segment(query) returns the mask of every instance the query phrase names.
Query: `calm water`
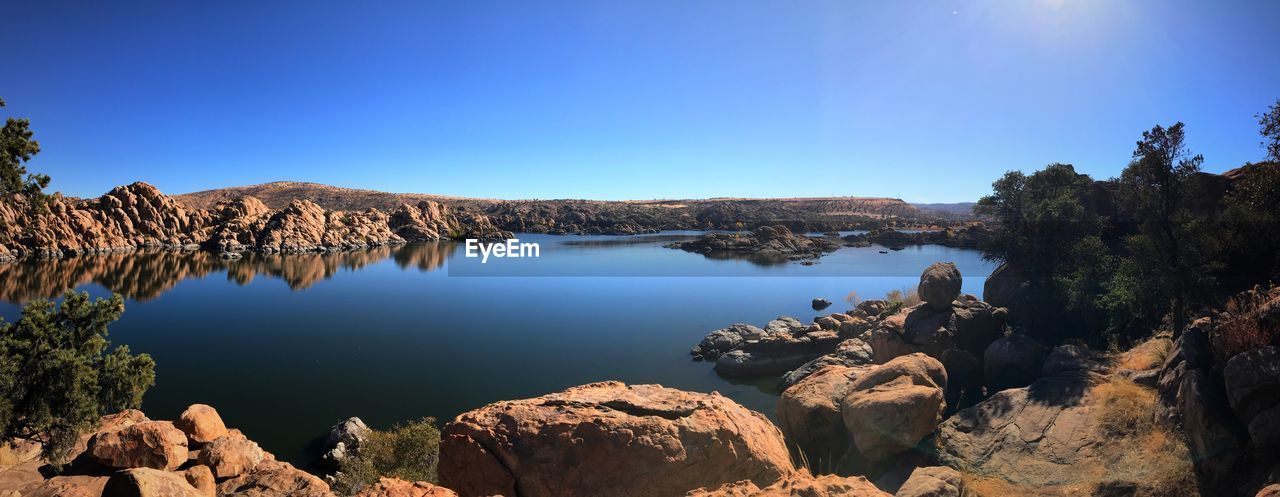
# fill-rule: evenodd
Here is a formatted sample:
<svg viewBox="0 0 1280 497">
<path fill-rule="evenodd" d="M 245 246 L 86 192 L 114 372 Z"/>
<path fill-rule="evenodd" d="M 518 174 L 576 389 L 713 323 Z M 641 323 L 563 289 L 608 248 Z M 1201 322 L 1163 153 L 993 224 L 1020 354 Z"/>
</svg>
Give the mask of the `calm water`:
<svg viewBox="0 0 1280 497">
<path fill-rule="evenodd" d="M 760 325 L 783 313 L 811 319 L 810 299 L 821 296 L 837 303 L 827 312 L 848 309 L 844 300 L 851 291 L 872 299 L 890 290 L 914 286 L 923 267 L 935 261 L 955 261 L 963 273 L 965 292 L 978 294 L 991 268 L 973 251 L 926 245 L 880 255 L 881 247 L 843 248 L 811 266 L 788 262 L 766 266 L 743 260 L 710 258 L 662 246 L 689 233 L 666 233 L 647 236 L 521 236 L 522 241 L 541 243 L 541 258 L 493 260 L 485 266 L 465 257 L 462 244 L 427 244 L 325 255 L 251 256 L 228 262 L 206 253 L 131 254 L 0 265 L 0 312 L 10 321 L 18 314 L 18 303 L 75 288 L 103 296 L 114 290 L 128 297 L 124 317 L 112 327 L 110 339 L 156 358 L 158 379 L 142 407 L 154 419 L 172 419 L 189 403 L 213 404 L 230 426 L 237 427 L 282 458 L 303 464 L 310 458 L 305 448 L 337 421 L 355 414 L 376 428 L 427 415 L 446 421 L 459 413 L 498 400 L 535 396 L 588 382 L 615 379 L 631 383 L 656 383 L 693 391 L 717 391 L 772 417 L 776 398 L 772 380 L 738 384 L 718 377 L 709 364 L 691 361 L 687 351 L 709 331 L 738 321 Z"/>
</svg>

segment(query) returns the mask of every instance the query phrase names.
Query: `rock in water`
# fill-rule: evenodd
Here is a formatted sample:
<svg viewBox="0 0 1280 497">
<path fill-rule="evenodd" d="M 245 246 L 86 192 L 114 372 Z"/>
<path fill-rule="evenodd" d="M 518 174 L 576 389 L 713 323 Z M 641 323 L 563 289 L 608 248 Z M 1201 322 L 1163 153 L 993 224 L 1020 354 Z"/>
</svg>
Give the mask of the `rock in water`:
<svg viewBox="0 0 1280 497">
<path fill-rule="evenodd" d="M 351 417 L 333 426 L 327 434 L 321 460 L 321 466 L 337 471 L 342 461 L 359 449 L 360 444 L 364 441 L 370 430 L 359 417 Z"/>
<path fill-rule="evenodd" d="M 811 305 L 812 309 L 820 311 L 832 305 L 832 302 L 826 299 L 820 298 L 816 298 L 812 300 Z"/>
<path fill-rule="evenodd" d="M 858 451 L 869 460 L 880 461 L 914 448 L 923 438 L 934 431 L 940 422 L 945 406 L 944 397 L 947 381 L 945 369 L 939 361 L 921 352 L 897 358 L 865 372 L 854 381 L 841 405 L 842 417 Z"/>
<path fill-rule="evenodd" d="M 947 310 L 960 294 L 962 283 L 961 275 L 954 263 L 948 262 L 946 263 L 935 263 L 925 269 L 921 276 L 917 291 L 921 299 L 931 307 L 937 310 Z"/>
<path fill-rule="evenodd" d="M 170 422 L 164 421 L 147 421 L 127 426 L 115 431 L 100 432 L 91 438 L 89 444 L 89 453 L 94 460 L 106 466 L 123 469 L 134 468 L 148 468 L 174 470 L 187 461 L 188 456 L 187 436 Z"/>
<path fill-rule="evenodd" d="M 227 434 L 228 430 L 215 409 L 205 404 L 193 404 L 182 412 L 179 418 L 173 422 L 174 426 L 185 433 L 191 446 L 194 446 L 210 442 Z"/>
<path fill-rule="evenodd" d="M 444 428 L 439 471 L 441 484 L 465 497 L 499 495 L 530 497 L 624 496 L 651 497 L 678 495 L 699 487 L 711 488 L 745 479 L 764 486 L 794 472 L 782 434 L 766 418 L 719 395 L 686 392 L 657 385 L 626 385 L 620 382 L 602 382 L 577 387 L 538 398 L 498 402 L 458 416 Z"/>
</svg>

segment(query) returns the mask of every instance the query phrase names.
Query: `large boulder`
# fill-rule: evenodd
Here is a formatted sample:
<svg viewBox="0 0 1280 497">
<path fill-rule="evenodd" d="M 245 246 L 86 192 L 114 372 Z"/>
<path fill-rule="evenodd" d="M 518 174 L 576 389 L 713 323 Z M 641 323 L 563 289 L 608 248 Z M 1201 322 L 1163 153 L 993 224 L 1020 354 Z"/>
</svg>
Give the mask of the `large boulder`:
<svg viewBox="0 0 1280 497">
<path fill-rule="evenodd" d="M 741 346 L 748 341 L 757 340 L 766 337 L 766 332 L 760 328 L 749 324 L 737 323 L 728 327 L 712 331 L 692 350 L 693 354 L 707 360 L 714 360 L 724 354 Z"/>
<path fill-rule="evenodd" d="M 210 442 L 227 434 L 228 430 L 217 412 L 213 407 L 203 404 L 194 404 L 185 409 L 173 424 L 186 435 L 191 446 L 196 446 Z"/>
<path fill-rule="evenodd" d="M 825 463 L 840 461 L 851 442 L 841 414 L 841 401 L 851 392 L 854 381 L 860 374 L 873 366 L 848 367 L 841 365 L 827 365 L 785 390 L 779 397 L 776 412 L 779 426 L 788 441 L 802 453 L 811 467 L 820 468 L 832 466 Z"/>
<path fill-rule="evenodd" d="M 391 478 L 382 477 L 376 482 L 361 489 L 354 497 L 457 497 L 456 493 L 446 488 L 422 481 L 412 482 Z"/>
<path fill-rule="evenodd" d="M 872 364 L 874 361 L 870 345 L 858 338 L 851 338 L 840 342 L 835 351 L 812 360 L 785 374 L 782 379 L 784 389 L 794 385 L 822 368 L 833 365 L 851 367 Z"/>
<path fill-rule="evenodd" d="M 1222 374 L 1231 407 L 1245 424 L 1249 423 L 1260 413 L 1280 403 L 1280 350 L 1273 346 L 1269 346 L 1236 355 L 1226 362 Z"/>
<path fill-rule="evenodd" d="M 187 482 L 201 494 L 207 497 L 212 497 L 216 496 L 216 481 L 211 469 L 207 466 L 201 465 L 196 465 L 188 468 L 183 472 L 183 476 Z"/>
<path fill-rule="evenodd" d="M 954 263 L 949 262 L 945 263 L 934 263 L 924 270 L 920 278 L 917 292 L 920 298 L 930 307 L 936 310 L 948 310 L 953 302 L 960 294 L 962 283 L 962 278 Z"/>
<path fill-rule="evenodd" d="M 964 492 L 964 486 L 962 475 L 954 469 L 947 467 L 919 467 L 914 470 L 906 481 L 896 493 L 894 497 L 960 497 Z"/>
<path fill-rule="evenodd" d="M 256 443 L 239 434 L 229 434 L 219 438 L 205 445 L 201 450 L 198 457 L 199 464 L 208 466 L 218 479 L 230 478 L 251 471 L 265 459 L 265 453 Z"/>
<path fill-rule="evenodd" d="M 299 470 L 287 463 L 271 460 L 265 460 L 251 471 L 222 482 L 218 486 L 218 495 L 222 497 L 335 497 L 328 485 L 321 479 L 304 471 Z"/>
<path fill-rule="evenodd" d="M 714 489 L 702 488 L 689 492 L 685 497 L 892 497 L 887 493 L 883 492 L 865 478 L 860 476 L 844 477 L 833 475 L 812 476 L 802 470 L 763 488 L 751 481 L 742 481 L 726 484 Z"/>
<path fill-rule="evenodd" d="M 364 442 L 370 430 L 359 417 L 351 417 L 331 427 L 326 437 L 321 458 L 321 466 L 335 471 L 345 459 L 359 449 L 360 444 Z"/>
<path fill-rule="evenodd" d="M 947 380 L 945 369 L 940 362 L 924 354 L 917 353 L 897 358 L 885 364 L 868 370 L 859 376 L 850 387 L 850 392 L 842 401 L 841 412 L 845 427 L 852 436 L 855 446 L 862 456 L 871 461 L 880 461 L 910 450 L 937 428 L 945 408 L 944 396 Z"/>
<path fill-rule="evenodd" d="M 1019 269 L 1004 263 L 995 269 L 986 279 L 984 283 L 982 300 L 996 307 L 1008 308 L 1014 320 L 1019 321 L 1026 309 L 1024 303 L 1028 296 L 1029 284 Z"/>
<path fill-rule="evenodd" d="M 135 468 L 118 472 L 112 475 L 103 489 L 102 497 L 204 497 L 204 495 L 191 485 L 181 474 L 150 468 Z"/>
<path fill-rule="evenodd" d="M 101 432 L 90 438 L 88 453 L 92 459 L 108 467 L 124 469 L 133 468 L 148 468 L 174 470 L 187 461 L 188 457 L 187 436 L 170 422 L 162 421 L 148 421 L 130 425 L 118 430 Z"/>
<path fill-rule="evenodd" d="M 1039 342 L 1025 335 L 1015 334 L 996 340 L 983 354 L 984 379 L 989 392 L 995 392 L 1006 389 L 1023 387 L 1029 385 L 1041 376 L 1044 348 Z"/>
<path fill-rule="evenodd" d="M 746 479 L 764 486 L 794 471 L 782 434 L 762 415 L 749 410 L 720 395 L 685 392 L 656 385 L 629 385 L 602 381 L 531 399 L 498 402 L 458 416 L 444 428 L 439 471 L 441 484 L 464 496 L 517 495 L 524 497 L 553 496 L 677 496 L 693 488 L 710 487 Z"/>
<path fill-rule="evenodd" d="M 56 476 L 44 481 L 33 487 L 21 490 L 20 497 L 99 497 L 103 495 L 103 490 L 109 478 L 102 476 L 76 475 L 74 476 Z"/>
<path fill-rule="evenodd" d="M 834 351 L 842 340 L 836 332 L 827 330 L 809 331 L 801 336 L 771 335 L 757 341 L 752 341 L 716 359 L 715 370 L 722 375 L 743 378 L 752 378 L 779 375 L 797 368 L 814 359 Z"/>
</svg>

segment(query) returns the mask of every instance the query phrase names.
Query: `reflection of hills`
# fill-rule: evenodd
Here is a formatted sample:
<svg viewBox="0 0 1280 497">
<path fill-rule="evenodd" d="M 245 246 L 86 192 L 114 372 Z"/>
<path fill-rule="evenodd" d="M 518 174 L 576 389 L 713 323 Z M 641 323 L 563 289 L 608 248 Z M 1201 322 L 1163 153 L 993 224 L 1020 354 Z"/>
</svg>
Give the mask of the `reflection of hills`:
<svg viewBox="0 0 1280 497">
<path fill-rule="evenodd" d="M 248 253 L 240 260 L 224 260 L 208 252 L 135 252 L 76 257 L 52 260 L 27 260 L 0 265 L 0 299 L 12 302 L 25 302 L 37 298 L 54 297 L 85 284 L 94 283 L 128 298 L 142 301 L 154 299 L 185 279 L 202 277 L 218 271 L 226 271 L 228 279 L 242 285 L 250 282 L 259 275 L 282 279 L 294 290 L 304 289 L 332 276 L 342 269 L 356 270 L 392 257 L 399 268 L 427 271 L 439 268 L 455 249 L 452 243 L 424 243 L 392 247 L 387 246 L 357 251 L 293 254 L 288 255 Z"/>
</svg>

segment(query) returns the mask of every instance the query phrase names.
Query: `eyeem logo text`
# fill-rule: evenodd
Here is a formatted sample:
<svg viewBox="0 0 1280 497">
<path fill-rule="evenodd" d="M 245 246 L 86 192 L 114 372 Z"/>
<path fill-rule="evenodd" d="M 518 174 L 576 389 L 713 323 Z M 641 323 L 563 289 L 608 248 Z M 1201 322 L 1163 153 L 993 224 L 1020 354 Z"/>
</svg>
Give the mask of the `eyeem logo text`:
<svg viewBox="0 0 1280 497">
<path fill-rule="evenodd" d="M 476 239 L 465 239 L 465 257 L 470 258 L 481 257 L 481 264 L 487 263 L 488 257 L 507 258 L 540 257 L 540 247 L 538 243 L 522 243 L 517 239 L 512 238 L 502 242 L 483 243 Z"/>
</svg>

